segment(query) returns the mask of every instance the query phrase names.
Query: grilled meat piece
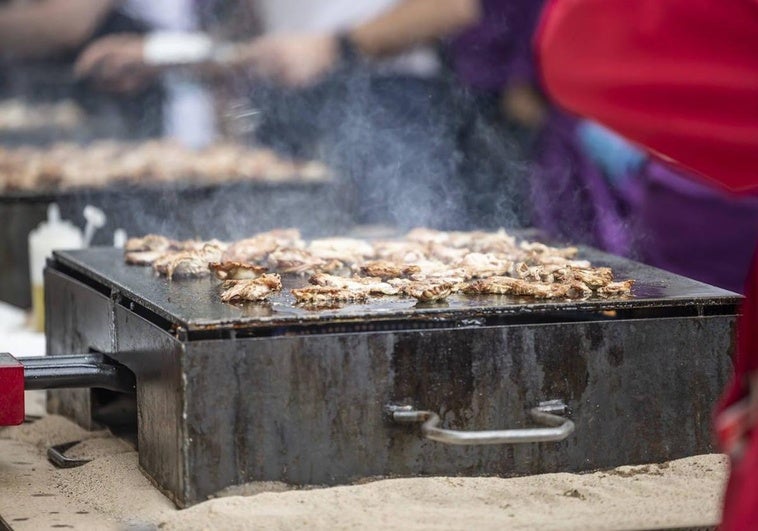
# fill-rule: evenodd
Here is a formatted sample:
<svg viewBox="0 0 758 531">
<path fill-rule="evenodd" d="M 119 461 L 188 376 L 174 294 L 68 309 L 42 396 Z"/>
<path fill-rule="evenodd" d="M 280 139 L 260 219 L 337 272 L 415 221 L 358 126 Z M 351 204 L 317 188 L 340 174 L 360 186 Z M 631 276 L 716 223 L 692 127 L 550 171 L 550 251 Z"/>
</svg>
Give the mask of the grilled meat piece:
<svg viewBox="0 0 758 531">
<path fill-rule="evenodd" d="M 599 295 L 608 297 L 613 296 L 628 296 L 632 294 L 632 288 L 634 284 L 634 280 L 628 280 L 617 282 L 611 282 L 597 289 L 597 294 Z"/>
<path fill-rule="evenodd" d="M 125 263 L 133 265 L 146 266 L 151 265 L 162 257 L 167 254 L 167 251 L 134 251 L 125 253 Z"/>
<path fill-rule="evenodd" d="M 406 279 L 389 279 L 388 283 L 399 290 L 400 293 L 407 296 L 416 298 L 421 301 L 427 302 L 446 298 L 451 294 L 460 291 L 465 287 L 465 283 L 457 279 L 444 279 L 424 280 L 418 281 Z"/>
<path fill-rule="evenodd" d="M 133 249 L 125 251 L 125 259 L 126 263 L 134 265 L 154 265 L 157 261 L 161 264 L 170 262 L 175 257 L 176 253 L 184 251 L 202 251 L 209 245 L 222 251 L 229 245 L 218 240 L 203 241 L 197 240 L 174 241 L 155 235 L 149 235 L 143 238 L 132 238 L 127 243 L 127 247 Z M 159 265 L 158 270 L 163 269 L 163 265 Z"/>
<path fill-rule="evenodd" d="M 547 255 L 560 257 L 570 259 L 575 257 L 578 252 L 578 248 L 574 247 L 567 247 L 563 248 L 555 247 L 551 247 L 541 243 L 523 241 L 519 246 L 520 249 L 534 255 Z"/>
<path fill-rule="evenodd" d="M 348 278 L 322 273 L 315 273 L 309 280 L 311 284 L 345 289 L 354 289 L 360 291 L 368 289 L 370 294 L 379 295 L 397 295 L 400 291 L 395 287 L 378 279 L 370 277 L 356 277 Z"/>
<path fill-rule="evenodd" d="M 410 285 L 407 289 L 407 294 L 421 302 L 431 302 L 440 301 L 445 299 L 452 294 L 455 286 L 455 282 L 418 282 Z"/>
<path fill-rule="evenodd" d="M 373 243 L 374 255 L 376 259 L 385 260 L 398 264 L 411 263 L 428 260 L 428 249 L 424 245 L 417 242 L 405 241 L 377 241 Z"/>
<path fill-rule="evenodd" d="M 431 258 L 448 264 L 460 262 L 470 251 L 466 248 L 460 248 L 439 244 L 433 243 L 428 246 L 428 251 Z"/>
<path fill-rule="evenodd" d="M 365 262 L 360 267 L 360 272 L 369 277 L 376 277 L 385 280 L 393 278 L 400 278 L 407 277 L 413 274 L 420 273 L 421 269 L 418 265 L 411 265 L 399 264 L 384 260 Z"/>
<path fill-rule="evenodd" d="M 440 245 L 451 248 L 466 249 L 470 252 L 491 253 L 505 253 L 512 254 L 518 250 L 515 238 L 502 229 L 496 232 L 490 232 L 474 231 L 470 232 L 458 231 L 447 232 L 421 228 L 412 229 L 406 236 L 406 240 L 422 243 L 432 247 Z"/>
<path fill-rule="evenodd" d="M 450 266 L 438 260 L 420 260 L 410 264 L 419 270 L 410 275 L 411 279 L 421 280 L 431 276 L 441 274 L 441 273 L 450 271 Z"/>
<path fill-rule="evenodd" d="M 167 276 L 170 279 L 177 277 L 201 277 L 210 274 L 209 263 L 219 261 L 223 251 L 218 246 L 209 243 L 199 250 L 180 251 L 173 253 L 168 253 L 153 263 L 153 267 L 159 274 Z"/>
<path fill-rule="evenodd" d="M 129 238 L 126 243 L 124 249 L 126 253 L 141 251 L 167 251 L 171 249 L 177 249 L 176 242 L 160 235 L 153 234 L 149 234 L 139 238 Z"/>
<path fill-rule="evenodd" d="M 499 258 L 493 254 L 475 253 L 468 253 L 458 265 L 466 271 L 468 278 L 484 278 L 494 276 L 502 276 L 510 273 L 514 265 L 512 261 Z"/>
<path fill-rule="evenodd" d="M 478 280 L 469 284 L 463 291 L 469 294 L 498 294 L 503 295 L 526 296 L 543 299 L 562 298 L 582 298 L 590 295 L 592 291 L 589 287 L 578 281 L 563 284 L 532 282 L 521 279 L 501 276 Z"/>
<path fill-rule="evenodd" d="M 533 265 L 551 265 L 564 266 L 579 269 L 589 269 L 593 267 L 590 262 L 585 260 L 574 260 L 555 255 L 531 255 L 525 260 Z"/>
<path fill-rule="evenodd" d="M 282 287 L 280 275 L 274 274 L 264 274 L 259 277 L 233 281 L 228 281 L 224 282 L 225 290 L 220 297 L 223 302 L 240 301 L 260 301 L 264 300 L 273 292 L 280 291 Z"/>
<path fill-rule="evenodd" d="M 313 255 L 308 251 L 304 249 L 292 248 L 280 248 L 268 255 L 268 260 L 272 268 L 284 274 L 291 273 L 304 274 L 318 272 L 333 272 L 343 268 L 344 264 L 336 260 L 330 260 L 328 261 Z"/>
<path fill-rule="evenodd" d="M 524 262 L 520 262 L 514 266 L 513 271 L 515 277 L 523 280 L 535 282 L 553 282 L 556 276 L 545 272 L 544 266 L 530 266 Z"/>
<path fill-rule="evenodd" d="M 567 267 L 556 270 L 554 274 L 557 281 L 568 280 L 575 280 L 583 283 L 593 289 L 597 289 L 605 286 L 611 283 L 614 277 L 611 269 L 606 267 L 602 267 L 586 269 L 579 269 Z"/>
<path fill-rule="evenodd" d="M 503 228 L 495 232 L 479 232 L 467 233 L 469 242 L 462 247 L 467 247 L 473 252 L 507 254 L 510 259 L 515 259 L 518 255 L 516 239 L 507 233 Z M 452 242 L 456 244 L 456 238 L 451 238 Z"/>
<path fill-rule="evenodd" d="M 351 238 L 336 238 L 313 240 L 307 248 L 312 255 L 328 261 L 336 260 L 348 264 L 353 264 L 374 256 L 374 250 L 372 246 L 363 240 Z"/>
<path fill-rule="evenodd" d="M 337 302 L 361 302 L 366 301 L 369 297 L 369 292 L 368 288 L 356 289 L 348 289 L 325 286 L 312 286 L 303 288 L 291 290 L 297 302 L 317 306 L 331 305 Z"/>
<path fill-rule="evenodd" d="M 496 276 L 474 281 L 468 284 L 464 289 L 464 293 L 477 295 L 482 294 L 510 295 L 517 294 L 517 290 L 529 285 L 526 281 L 509 277 L 500 276 Z"/>
<path fill-rule="evenodd" d="M 266 267 L 247 263 L 235 262 L 229 261 L 227 262 L 211 262 L 208 266 L 218 279 L 223 280 L 238 280 L 255 279 L 267 271 Z"/>
<path fill-rule="evenodd" d="M 223 255 L 223 261 L 230 261 L 254 263 L 264 262 L 269 254 L 281 248 L 301 248 L 305 246 L 305 242 L 301 239 L 299 230 L 295 229 L 280 229 L 258 234 L 252 237 L 235 242 L 226 249 Z"/>
<path fill-rule="evenodd" d="M 125 260 L 128 264 L 145 266 L 150 265 L 164 255 L 172 250 L 177 250 L 176 242 L 160 235 L 150 234 L 140 238 L 132 238 L 128 239 L 125 245 L 124 252 Z"/>
<path fill-rule="evenodd" d="M 589 297 L 593 294 L 592 288 L 582 281 L 575 280 L 567 283 L 556 285 L 560 286 L 560 290 L 556 290 L 560 293 L 560 297 L 572 299 L 580 299 Z"/>
</svg>

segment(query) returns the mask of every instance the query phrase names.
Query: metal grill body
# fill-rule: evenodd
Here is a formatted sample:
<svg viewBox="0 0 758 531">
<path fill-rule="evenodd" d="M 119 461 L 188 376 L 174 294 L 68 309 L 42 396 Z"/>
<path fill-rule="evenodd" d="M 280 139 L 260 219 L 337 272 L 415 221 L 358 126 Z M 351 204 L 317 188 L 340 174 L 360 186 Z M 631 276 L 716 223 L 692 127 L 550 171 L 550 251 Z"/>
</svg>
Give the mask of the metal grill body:
<svg viewBox="0 0 758 531">
<path fill-rule="evenodd" d="M 407 299 L 387 299 L 315 312 L 294 306 L 287 289 L 306 281 L 285 278 L 285 290 L 268 304 L 229 305 L 221 303 L 216 280 L 166 281 L 146 269 L 124 266 L 117 250 L 99 249 L 56 254 L 45 272 L 48 348 L 50 355 L 92 351 L 105 353 L 135 372 L 139 457 L 142 468 L 180 507 L 194 504 L 226 486 L 259 480 L 306 484 L 339 484 L 376 476 L 463 475 L 509 476 L 559 471 L 577 471 L 665 460 L 711 451 L 710 411 L 731 371 L 737 295 L 668 273 L 586 249 L 581 253 L 596 264 L 612 266 L 620 278 L 636 278 L 635 298 L 540 303 L 503 296 L 455 296 L 443 304 L 424 306 Z M 531 427 L 527 412 L 541 402 L 557 398 L 567 404 L 576 430 L 562 442 L 515 445 L 452 446 L 423 438 L 418 427 L 396 424 L 388 420 L 387 405 L 411 406 L 438 414 L 445 429 L 474 430 Z M 102 390 L 52 391 L 50 408 L 95 428 L 104 402 Z"/>
</svg>

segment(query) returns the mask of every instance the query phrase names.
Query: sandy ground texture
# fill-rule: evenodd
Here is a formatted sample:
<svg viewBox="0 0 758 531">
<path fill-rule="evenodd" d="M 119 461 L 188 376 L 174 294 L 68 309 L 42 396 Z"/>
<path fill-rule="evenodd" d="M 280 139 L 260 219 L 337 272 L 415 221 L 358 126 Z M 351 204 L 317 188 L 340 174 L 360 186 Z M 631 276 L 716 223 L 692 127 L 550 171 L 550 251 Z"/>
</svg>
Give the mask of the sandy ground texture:
<svg viewBox="0 0 758 531">
<path fill-rule="evenodd" d="M 573 529 L 578 530 L 703 528 L 717 524 L 721 494 L 726 476 L 726 459 L 720 455 L 703 455 L 661 464 L 627 467 L 588 474 L 550 474 L 520 478 L 431 478 L 391 479 L 343 487 L 292 490 L 280 483 L 255 483 L 228 489 L 219 497 L 180 512 L 152 486 L 138 468 L 137 455 L 131 446 L 105 432 L 86 432 L 61 417 L 47 416 L 33 423 L 0 430 L 0 516 L 15 530 L 59 529 L 202 530 L 269 529 L 495 529 Z M 84 441 L 67 452 L 67 456 L 94 458 L 90 463 L 78 468 L 57 470 L 44 459 L 47 446 L 76 440 Z"/>
</svg>

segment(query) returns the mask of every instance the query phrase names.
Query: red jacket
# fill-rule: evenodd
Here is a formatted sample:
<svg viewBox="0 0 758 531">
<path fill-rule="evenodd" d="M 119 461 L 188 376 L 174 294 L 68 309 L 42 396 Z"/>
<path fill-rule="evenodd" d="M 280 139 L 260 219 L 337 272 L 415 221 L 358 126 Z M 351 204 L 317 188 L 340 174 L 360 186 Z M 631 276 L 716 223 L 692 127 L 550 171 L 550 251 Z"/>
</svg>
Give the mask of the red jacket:
<svg viewBox="0 0 758 531">
<path fill-rule="evenodd" d="M 546 8 L 537 35 L 536 46 L 544 85 L 548 93 L 566 109 L 603 123 L 633 141 L 712 182 L 741 193 L 758 193 L 758 0 L 551 0 Z M 758 529 L 758 428 L 747 434 L 745 456 L 734 464 L 726 494 L 722 529 L 735 530 Z M 758 261 L 754 260 L 739 327 L 735 376 L 718 410 L 738 402 L 748 394 L 747 376 L 758 369 Z"/>
<path fill-rule="evenodd" d="M 578 114 L 591 117 L 638 143 L 687 168 L 736 191 L 758 191 L 758 0 L 550 0 L 540 25 L 537 48 L 544 86 L 559 104 Z"/>
</svg>

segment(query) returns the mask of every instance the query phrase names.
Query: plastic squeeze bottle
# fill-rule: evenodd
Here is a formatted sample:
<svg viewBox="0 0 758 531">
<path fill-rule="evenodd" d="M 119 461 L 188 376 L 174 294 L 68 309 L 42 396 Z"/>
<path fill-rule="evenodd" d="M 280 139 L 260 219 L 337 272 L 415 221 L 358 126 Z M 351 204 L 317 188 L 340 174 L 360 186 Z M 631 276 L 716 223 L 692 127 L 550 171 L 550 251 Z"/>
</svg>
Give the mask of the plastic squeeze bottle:
<svg viewBox="0 0 758 531">
<path fill-rule="evenodd" d="M 48 206 L 47 215 L 47 220 L 39 224 L 37 228 L 31 231 L 28 238 L 30 262 L 30 270 L 32 297 L 33 326 L 37 331 L 44 332 L 44 298 L 43 275 L 46 259 L 52 255 L 52 251 L 60 249 L 66 250 L 83 248 L 83 234 L 72 222 L 61 220 L 59 206 L 54 203 Z"/>
</svg>

